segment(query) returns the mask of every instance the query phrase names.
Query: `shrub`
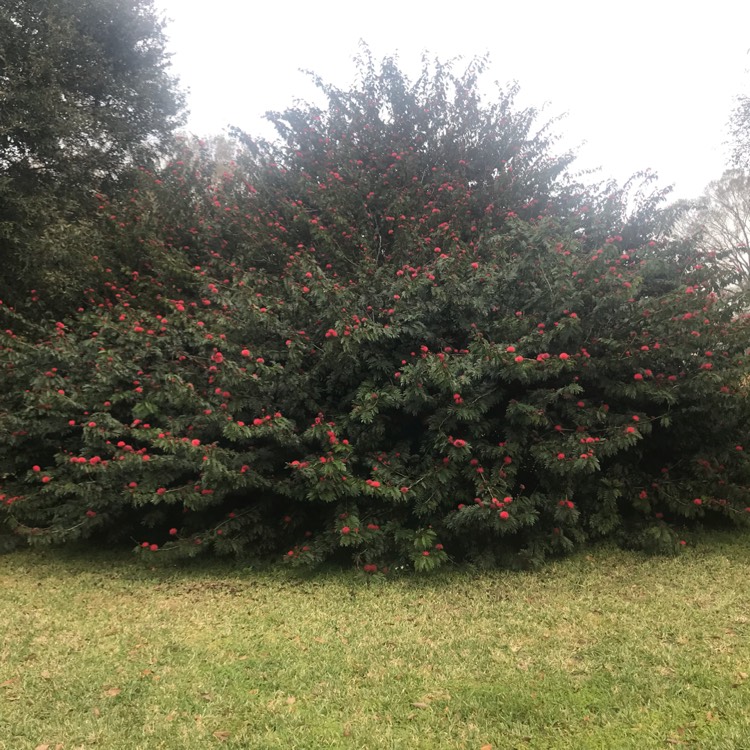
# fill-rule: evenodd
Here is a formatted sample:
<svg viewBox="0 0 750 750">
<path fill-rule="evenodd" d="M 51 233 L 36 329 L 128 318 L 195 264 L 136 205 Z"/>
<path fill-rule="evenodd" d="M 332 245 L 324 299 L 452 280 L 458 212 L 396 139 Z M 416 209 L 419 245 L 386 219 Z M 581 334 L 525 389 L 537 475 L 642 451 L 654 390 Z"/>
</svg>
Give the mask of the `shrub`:
<svg viewBox="0 0 750 750">
<path fill-rule="evenodd" d="M 190 555 L 200 552 L 277 555 L 294 564 L 346 559 L 373 571 L 396 564 L 428 570 L 450 559 L 468 559 L 485 564 L 533 564 L 603 535 L 659 551 L 677 551 L 681 524 L 714 519 L 744 524 L 748 519 L 747 401 L 736 394 L 746 369 L 747 326 L 737 297 L 723 299 L 721 270 L 711 258 L 659 239 L 658 195 L 625 216 L 626 195 L 609 185 L 587 190 L 564 177 L 570 157 L 553 158 L 546 128 L 534 133 L 535 112 L 513 110 L 513 91 L 501 93 L 497 104 L 484 106 L 477 93 L 478 61 L 459 77 L 440 64 L 411 85 L 390 59 L 378 70 L 366 55 L 360 61 L 361 83 L 347 93 L 322 84 L 329 108 L 300 107 L 272 116 L 282 140 L 274 145 L 240 136 L 244 149 L 223 175 L 202 154 L 188 151 L 157 175 L 147 174 L 130 202 L 102 210 L 102 232 L 124 267 L 102 270 L 78 311 L 46 328 L 34 329 L 10 309 L 2 340 L 4 411 L 0 416 L 2 496 L 9 526 L 35 543 L 131 538 L 142 553 Z"/>
</svg>

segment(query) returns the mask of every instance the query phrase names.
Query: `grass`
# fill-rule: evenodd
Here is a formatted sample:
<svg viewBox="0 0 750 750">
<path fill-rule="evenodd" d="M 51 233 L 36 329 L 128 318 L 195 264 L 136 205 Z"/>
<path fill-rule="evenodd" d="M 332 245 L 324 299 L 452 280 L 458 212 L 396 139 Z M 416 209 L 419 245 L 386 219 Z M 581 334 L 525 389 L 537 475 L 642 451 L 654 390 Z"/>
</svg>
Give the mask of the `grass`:
<svg viewBox="0 0 750 750">
<path fill-rule="evenodd" d="M 355 572 L 302 577 L 286 571 L 260 571 L 219 563 L 151 569 L 132 557 L 113 554 L 86 558 L 52 551 L 22 551 L 0 558 L 0 749 L 105 750 L 247 748 L 409 748 L 608 750 L 683 747 L 716 750 L 750 748 L 750 535 L 702 537 L 679 558 L 651 558 L 607 548 L 596 549 L 531 573 L 478 574 L 460 570 L 438 576 L 371 580 Z"/>
</svg>

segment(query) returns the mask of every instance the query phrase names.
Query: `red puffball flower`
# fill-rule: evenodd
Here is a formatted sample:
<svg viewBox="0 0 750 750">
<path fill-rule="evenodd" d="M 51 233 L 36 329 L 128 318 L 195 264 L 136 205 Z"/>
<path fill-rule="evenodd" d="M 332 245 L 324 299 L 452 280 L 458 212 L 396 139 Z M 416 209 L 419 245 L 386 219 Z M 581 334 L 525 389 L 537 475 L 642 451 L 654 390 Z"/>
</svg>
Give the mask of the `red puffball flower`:
<svg viewBox="0 0 750 750">
<path fill-rule="evenodd" d="M 88 423 L 88 427 L 90 428 L 94 428 L 97 426 L 96 423 L 97 422 L 91 421 Z"/>
<path fill-rule="evenodd" d="M 196 439 L 191 440 L 191 444 L 196 447 L 200 445 L 200 440 L 196 438 Z"/>
<path fill-rule="evenodd" d="M 629 434 L 634 434 L 636 431 L 635 427 L 629 426 L 626 429 L 626 433 Z"/>
<path fill-rule="evenodd" d="M 40 472 L 41 470 L 40 466 L 36 465 L 35 464 L 32 468 L 32 471 L 36 472 Z"/>
<path fill-rule="evenodd" d="M 341 528 L 341 534 L 346 535 L 348 535 L 351 531 L 350 527 L 346 526 L 345 526 Z"/>
<path fill-rule="evenodd" d="M 565 360 L 569 359 L 569 355 L 565 352 L 563 352 L 559 354 L 559 359 L 564 360 Z"/>
<path fill-rule="evenodd" d="M 472 262 L 471 265 L 472 269 L 476 270 L 479 268 L 479 264 L 476 262 Z"/>
<path fill-rule="evenodd" d="M 501 519 L 506 520 L 508 519 L 510 514 L 507 511 L 503 510 L 504 511 L 500 511 L 498 515 Z"/>
<path fill-rule="evenodd" d="M 635 374 L 634 375 L 634 379 L 639 381 L 643 380 L 643 376 L 641 373 L 637 373 Z"/>
<path fill-rule="evenodd" d="M 224 358 L 222 353 L 217 351 L 213 354 L 211 358 L 215 363 L 220 364 L 224 361 Z"/>
<path fill-rule="evenodd" d="M 428 550 L 424 550 L 422 553 L 422 555 L 426 557 L 430 555 L 430 552 Z"/>
<path fill-rule="evenodd" d="M 86 516 L 90 518 L 92 518 L 96 516 L 97 515 L 96 512 L 90 509 L 86 511 Z"/>
<path fill-rule="evenodd" d="M 515 362 L 519 363 L 523 362 L 524 359 L 523 356 L 518 355 L 520 356 L 516 356 L 514 359 Z"/>
<path fill-rule="evenodd" d="M 453 445 L 458 448 L 460 448 L 465 447 L 466 443 L 466 441 L 462 439 L 456 439 L 458 440 L 454 440 Z"/>
<path fill-rule="evenodd" d="M 51 481 L 51 477 L 47 476 L 43 476 L 41 480 L 43 483 L 47 483 Z"/>
<path fill-rule="evenodd" d="M 157 544 L 151 544 L 149 547 L 150 551 L 156 552 L 159 548 L 159 545 Z"/>
<path fill-rule="evenodd" d="M 242 357 L 249 357 L 251 356 L 251 352 L 247 349 L 242 349 L 240 353 Z"/>
<path fill-rule="evenodd" d="M 696 498 L 693 500 L 693 504 L 697 506 L 702 505 L 703 502 L 701 498 Z"/>
<path fill-rule="evenodd" d="M 506 351 L 510 353 L 514 353 L 516 350 L 514 346 L 510 345 L 511 346 L 506 347 Z"/>
</svg>

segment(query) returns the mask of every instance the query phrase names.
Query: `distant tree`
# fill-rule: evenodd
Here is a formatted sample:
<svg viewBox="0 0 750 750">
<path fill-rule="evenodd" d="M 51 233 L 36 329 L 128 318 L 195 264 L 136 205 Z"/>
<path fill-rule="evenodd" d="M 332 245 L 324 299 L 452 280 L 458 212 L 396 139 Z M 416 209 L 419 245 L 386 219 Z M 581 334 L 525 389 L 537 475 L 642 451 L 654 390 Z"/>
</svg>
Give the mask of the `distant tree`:
<svg viewBox="0 0 750 750">
<path fill-rule="evenodd" d="M 677 226 L 677 234 L 684 238 L 694 238 L 704 252 L 717 255 L 718 262 L 733 275 L 737 285 L 750 289 L 750 173 L 737 169 L 726 171 L 720 179 L 709 184 L 701 198 L 681 204 L 686 211 Z"/>
<path fill-rule="evenodd" d="M 741 169 L 750 170 L 750 96 L 740 96 L 737 100 L 737 104 L 730 118 L 730 129 L 732 153 L 731 159 L 734 166 Z"/>
<path fill-rule="evenodd" d="M 163 24 L 151 0 L 5 0 L 0 6 L 0 260 L 5 266 L 0 291 L 6 301 L 18 302 L 30 287 L 44 279 L 44 271 L 60 272 L 68 260 L 59 256 L 61 226 L 83 219 L 96 207 L 95 192 L 102 190 L 112 194 L 129 181 L 125 178 L 136 165 L 154 165 L 175 128 L 183 122 L 184 99 L 170 73 Z"/>
</svg>

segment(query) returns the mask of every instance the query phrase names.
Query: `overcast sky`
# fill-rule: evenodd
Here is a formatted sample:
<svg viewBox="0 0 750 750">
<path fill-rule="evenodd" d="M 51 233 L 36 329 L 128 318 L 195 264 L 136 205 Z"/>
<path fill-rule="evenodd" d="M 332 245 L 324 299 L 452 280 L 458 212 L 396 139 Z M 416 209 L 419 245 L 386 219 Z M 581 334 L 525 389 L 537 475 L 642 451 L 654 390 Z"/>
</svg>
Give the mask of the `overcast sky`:
<svg viewBox="0 0 750 750">
<path fill-rule="evenodd" d="M 269 133 L 261 118 L 268 109 L 282 109 L 296 98 L 311 99 L 315 90 L 300 69 L 310 69 L 342 87 L 355 80 L 352 59 L 362 38 L 378 58 L 397 53 L 405 72 L 416 75 L 423 49 L 443 59 L 489 53 L 493 64 L 486 76 L 488 92 L 494 79 L 502 83 L 517 80 L 521 86 L 520 105 L 546 106 L 546 116 L 567 115 L 557 126 L 565 147 L 577 148 L 579 168 L 601 168 L 601 176 L 623 181 L 635 171 L 650 169 L 658 172 L 661 185 L 674 184 L 674 197 L 693 197 L 726 167 L 727 121 L 737 94 L 750 94 L 750 3 L 745 0 L 625 0 L 572 0 L 427 2 L 408 0 L 381 0 L 369 3 L 333 0 L 266 2 L 250 0 L 155 0 L 167 19 L 174 69 L 190 92 L 191 130 L 200 136 L 220 133 L 230 123 L 252 133 Z"/>
</svg>

